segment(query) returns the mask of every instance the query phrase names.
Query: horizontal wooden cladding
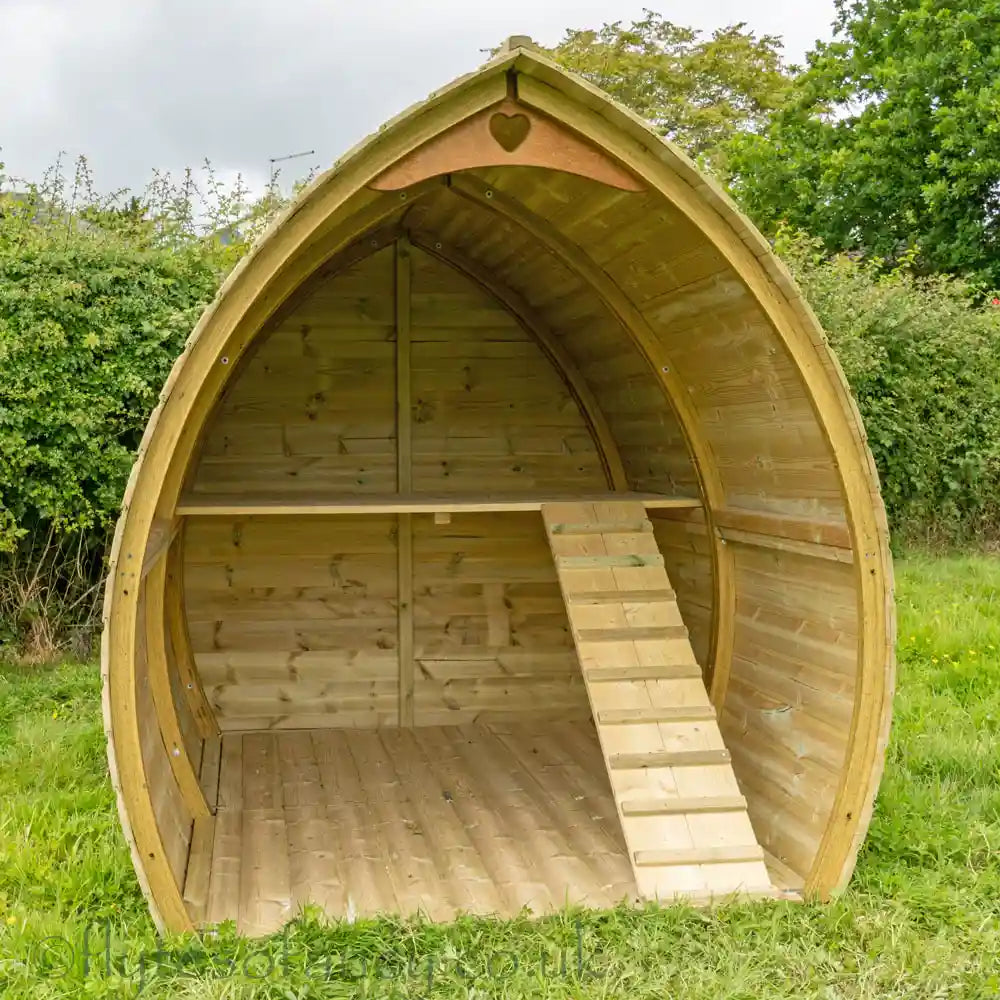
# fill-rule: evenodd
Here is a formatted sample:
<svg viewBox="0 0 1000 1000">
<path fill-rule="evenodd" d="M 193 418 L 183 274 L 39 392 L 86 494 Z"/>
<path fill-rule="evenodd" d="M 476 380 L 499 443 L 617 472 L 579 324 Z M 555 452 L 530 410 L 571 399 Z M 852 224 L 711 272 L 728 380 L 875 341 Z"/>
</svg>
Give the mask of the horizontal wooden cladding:
<svg viewBox="0 0 1000 1000">
<path fill-rule="evenodd" d="M 351 494 L 298 497 L 293 500 L 277 498 L 264 492 L 247 491 L 232 497 L 187 495 L 178 505 L 177 514 L 185 516 L 243 516 L 428 513 L 443 512 L 457 513 L 540 511 L 543 505 L 567 499 L 584 502 L 635 500 L 649 509 L 684 509 L 701 507 L 701 500 L 688 496 L 678 496 L 656 493 L 549 492 L 471 493 L 466 494 L 394 493 L 359 496 Z"/>
<path fill-rule="evenodd" d="M 566 379 L 508 309 L 473 280 L 415 246 L 412 252 L 410 413 L 413 448 L 413 487 L 416 491 L 453 492 L 547 489 L 587 491 L 605 489 L 608 485 L 600 452 L 590 434 L 588 424 Z M 460 350 L 445 358 L 436 347 L 437 331 L 445 326 L 461 331 L 462 341 L 450 337 L 449 346 Z M 456 434 L 464 440 L 461 450 L 443 444 Z M 485 336 L 476 319 L 489 320 Z M 477 446 L 476 426 L 482 443 Z"/>
<path fill-rule="evenodd" d="M 263 335 L 235 373 L 204 434 L 201 457 L 190 483 L 194 493 L 230 496 L 265 487 L 271 496 L 288 498 L 316 491 L 384 492 L 396 489 L 393 260 L 390 246 L 340 272 L 317 280 L 271 331 Z"/>
<path fill-rule="evenodd" d="M 193 652 L 209 699 L 222 729 L 294 727 L 319 715 L 330 725 L 380 725 L 398 711 L 396 519 L 388 515 L 353 518 L 257 519 L 188 518 L 185 536 L 186 605 Z"/>
<path fill-rule="evenodd" d="M 398 696 L 396 517 L 383 515 L 352 517 L 189 518 L 186 538 L 187 611 L 193 650 L 206 691 L 224 732 L 251 728 L 380 727 L 395 724 Z M 433 725 L 514 714 L 578 719 L 589 717 L 589 708 L 541 518 L 535 512 L 491 514 L 455 513 L 446 525 L 414 516 L 413 639 L 415 725 Z"/>
<path fill-rule="evenodd" d="M 723 507 L 712 509 L 712 519 L 722 538 L 729 542 L 761 548 L 768 548 L 846 563 L 852 562 L 854 557 L 850 532 L 847 525 L 842 521 L 796 516 L 746 508 Z M 668 520 L 682 522 L 694 530 L 704 530 L 705 519 L 703 511 L 679 509 L 656 514 L 657 520 Z"/>
<path fill-rule="evenodd" d="M 505 712 L 522 716 L 561 713 L 568 718 L 589 717 L 586 694 L 569 633 L 569 627 L 541 518 L 535 513 L 459 513 L 445 526 L 424 518 L 414 520 L 415 725 L 463 724 L 487 714 Z"/>
<path fill-rule="evenodd" d="M 855 695 L 858 606 L 854 567 L 837 561 L 819 560 L 805 554 L 740 545 L 733 550 L 737 594 L 732 667 L 719 724 L 732 752 L 733 767 L 750 804 L 750 812 L 762 846 L 804 877 L 826 827 L 846 758 Z M 838 538 L 832 529 L 797 526 L 826 541 Z M 770 812 L 780 802 L 780 822 Z"/>
</svg>

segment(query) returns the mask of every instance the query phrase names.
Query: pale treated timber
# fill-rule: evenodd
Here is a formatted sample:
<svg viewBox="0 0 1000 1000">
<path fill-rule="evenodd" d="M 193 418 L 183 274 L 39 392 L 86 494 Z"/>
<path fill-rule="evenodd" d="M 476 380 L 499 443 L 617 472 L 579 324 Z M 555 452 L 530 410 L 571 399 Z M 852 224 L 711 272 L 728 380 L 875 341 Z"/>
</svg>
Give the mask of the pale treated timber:
<svg viewBox="0 0 1000 1000">
<path fill-rule="evenodd" d="M 204 922 L 207 909 L 212 867 L 215 830 L 215 817 L 211 815 L 195 817 L 184 884 L 183 898 L 189 910 L 192 921 L 199 926 Z"/>
<path fill-rule="evenodd" d="M 753 863 L 737 873 L 721 868 L 706 873 L 699 859 L 736 839 L 757 844 L 701 674 L 675 601 L 599 604 L 574 602 L 574 595 L 614 585 L 631 594 L 641 585 L 656 595 L 674 591 L 661 558 L 651 565 L 647 560 L 656 543 L 642 507 L 635 503 L 563 503 L 544 506 L 542 513 L 578 653 L 604 759 L 640 895 L 649 899 L 692 893 L 771 891 L 772 887 L 765 866 Z M 645 646 L 635 638 L 647 636 L 678 659 L 674 664 L 642 664 Z M 664 798 L 656 792 L 676 790 L 673 804 L 659 804 L 655 811 L 634 803 Z M 649 527 L 623 535 L 614 529 L 623 521 Z M 567 523 L 589 526 L 589 530 L 569 534 L 556 530 Z M 650 850 L 672 853 L 675 860 L 651 861 Z M 624 554 L 615 557 L 577 554 L 613 551 Z M 723 798 L 733 809 L 716 809 Z M 626 565 L 615 565 L 615 559 L 625 557 Z M 602 535 L 601 524 L 612 530 Z"/>
<path fill-rule="evenodd" d="M 567 596 L 568 602 L 572 604 L 645 604 L 671 602 L 676 601 L 676 594 L 671 590 L 614 590 L 610 591 L 578 591 Z"/>
<path fill-rule="evenodd" d="M 714 722 L 716 718 L 716 713 L 711 705 L 654 706 L 619 709 L 610 709 L 598 711 L 596 720 L 601 726 L 616 725 L 628 725 L 640 723 L 667 723 Z"/>
<path fill-rule="evenodd" d="M 474 282 L 495 298 L 536 342 L 560 375 L 577 404 L 591 431 L 601 457 L 610 488 L 616 491 L 628 491 L 628 481 L 619 449 L 597 398 L 570 355 L 562 345 L 557 337 L 524 299 L 495 278 L 491 273 L 453 247 L 444 246 L 441 242 L 417 233 L 411 233 L 411 241 L 432 256 Z"/>
<path fill-rule="evenodd" d="M 218 736 L 220 730 L 212 708 L 205 693 L 201 676 L 194 661 L 187 621 L 187 614 L 184 601 L 183 558 L 184 526 L 181 518 L 181 528 L 167 556 L 167 572 L 164 597 L 164 612 L 169 641 L 183 694 L 196 723 L 200 736 L 206 741 Z"/>
<path fill-rule="evenodd" d="M 846 563 L 855 561 L 847 526 L 843 523 L 773 514 L 731 507 L 723 507 L 713 512 L 717 532 L 724 541 Z M 688 531 L 707 534 L 704 518 L 684 511 L 668 511 L 661 515 L 662 519 L 686 523 Z"/>
<path fill-rule="evenodd" d="M 591 667 L 585 669 L 584 674 L 586 680 L 592 683 L 611 683 L 625 681 L 644 681 L 701 679 L 701 670 L 697 663 L 686 663 L 634 666 Z"/>
<path fill-rule="evenodd" d="M 652 532 L 652 525 L 647 521 L 641 524 L 624 523 L 576 524 L 557 524 L 552 527 L 552 533 L 560 535 L 589 534 L 632 534 L 644 532 Z"/>
<path fill-rule="evenodd" d="M 182 523 L 178 518 L 169 519 L 163 518 L 155 520 L 150 532 L 149 539 L 143 561 L 141 579 L 145 579 L 151 570 L 166 554 L 172 545 L 180 529 Z"/>
<path fill-rule="evenodd" d="M 170 679 L 171 663 L 168 655 L 164 597 L 167 580 L 166 560 L 161 559 L 154 565 L 145 582 L 145 610 L 146 648 L 150 685 L 160 731 L 173 774 L 185 805 L 194 818 L 210 816 L 210 809 L 201 788 L 197 771 L 201 761 L 192 761 L 185 746 Z"/>
<path fill-rule="evenodd" d="M 741 847 L 727 847 L 649 850 L 635 851 L 634 857 L 636 866 L 683 865 L 692 865 L 738 863 L 764 860 L 764 852 L 758 844 Z"/>
<path fill-rule="evenodd" d="M 561 569 L 603 569 L 653 567 L 662 567 L 664 564 L 662 554 L 633 553 L 631 554 L 599 555 L 583 555 L 579 556 L 559 555 L 555 557 L 557 567 Z"/>
<path fill-rule="evenodd" d="M 680 507 L 698 507 L 702 504 L 697 498 L 638 493 L 608 493 L 604 494 L 544 495 L 498 494 L 482 496 L 443 495 L 436 497 L 414 494 L 409 496 L 387 495 L 343 496 L 337 499 L 319 498 L 313 501 L 221 496 L 217 497 L 188 496 L 177 505 L 177 514 L 184 516 L 318 515 L 343 514 L 464 513 L 539 511 L 543 505 L 564 500 L 591 502 L 615 500 L 634 500 L 650 510 Z"/>
<path fill-rule="evenodd" d="M 613 754 L 609 757 L 609 764 L 612 770 L 629 770 L 665 767 L 689 767 L 709 765 L 728 765 L 731 760 L 728 749 L 710 750 L 655 751 Z"/>
<path fill-rule="evenodd" d="M 744 797 L 740 795 L 726 796 L 682 798 L 654 797 L 624 799 L 621 804 L 623 814 L 631 816 L 652 815 L 664 815 L 743 811 L 748 807 Z"/>
<path fill-rule="evenodd" d="M 853 573 L 858 589 L 858 668 L 848 749 L 831 821 L 824 832 L 817 862 L 809 872 L 811 892 L 827 892 L 845 879 L 869 816 L 887 731 L 891 673 L 891 575 L 876 482 L 857 417 L 814 322 L 761 239 L 683 159 L 582 84 L 562 75 L 558 69 L 518 54 L 518 68 L 545 75 L 548 85 L 527 79 L 525 91 L 553 114 L 636 168 L 661 200 L 649 204 L 671 212 L 676 205 L 732 263 L 732 280 L 744 282 L 762 306 L 764 320 L 775 324 L 794 368 L 803 373 L 803 390 L 831 444 L 833 463 L 842 479 L 847 507 L 847 527 L 856 555 Z M 167 419 L 160 435 L 148 433 L 127 496 L 129 508 L 113 549 L 104 663 L 107 727 L 119 746 L 110 750 L 113 780 L 122 802 L 123 822 L 157 924 L 183 928 L 186 916 L 175 919 L 175 899 L 164 885 L 162 855 L 152 811 L 142 802 L 144 769 L 137 757 L 138 726 L 126 715 L 134 705 L 134 689 L 136 566 L 146 548 L 147 534 L 155 511 L 171 517 L 187 462 L 204 422 L 196 414 L 181 433 L 176 419 Z M 364 156 L 350 156 L 340 171 L 316 186 L 241 272 L 252 277 L 228 284 L 210 321 L 200 326 L 203 337 L 180 367 L 183 376 L 171 380 L 175 415 L 200 392 L 200 379 L 209 373 L 208 397 L 214 390 L 210 368 L 231 341 L 242 350 L 240 322 L 249 338 L 269 312 L 301 275 L 295 255 L 300 245 L 310 248 L 298 260 L 317 259 L 361 227 L 342 224 L 357 186 L 419 144 L 482 106 L 476 77 L 442 98 L 436 97 L 368 146 Z M 490 74 L 510 69 L 510 62 L 490 65 Z M 214 316 L 240 316 L 231 326 Z M 321 251 L 326 232 L 336 234 Z"/>
<path fill-rule="evenodd" d="M 614 628 L 581 629 L 576 631 L 576 638 L 578 642 L 587 643 L 594 643 L 632 641 L 665 641 L 688 638 L 688 630 L 683 624 L 674 626 L 642 626 Z"/>
</svg>

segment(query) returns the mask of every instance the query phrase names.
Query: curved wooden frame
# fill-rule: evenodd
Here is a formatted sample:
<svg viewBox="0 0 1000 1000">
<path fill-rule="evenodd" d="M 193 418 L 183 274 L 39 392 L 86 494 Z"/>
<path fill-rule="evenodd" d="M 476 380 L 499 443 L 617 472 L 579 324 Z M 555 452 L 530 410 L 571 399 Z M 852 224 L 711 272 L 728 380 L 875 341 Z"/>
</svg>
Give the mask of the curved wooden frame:
<svg viewBox="0 0 1000 1000">
<path fill-rule="evenodd" d="M 451 127 L 504 101 L 508 93 L 508 73 L 517 73 L 517 99 L 599 149 L 686 216 L 719 251 L 765 313 L 802 378 L 834 459 L 843 489 L 858 592 L 857 684 L 847 753 L 832 814 L 805 889 L 822 896 L 842 886 L 849 877 L 872 810 L 887 741 L 893 673 L 892 577 L 885 517 L 874 466 L 855 405 L 816 320 L 760 234 L 684 156 L 651 132 L 642 122 L 538 54 L 516 47 L 396 118 L 314 182 L 232 274 L 195 329 L 169 377 L 148 426 L 130 478 L 112 548 L 105 601 L 102 671 L 110 770 L 135 867 L 157 926 L 177 930 L 190 929 L 191 919 L 168 861 L 150 796 L 137 715 L 137 641 L 145 620 L 143 564 L 154 548 L 154 525 L 172 517 L 202 426 L 235 365 L 260 330 L 309 275 L 365 233 L 397 215 L 422 189 L 382 192 L 371 187 L 390 167 Z M 520 212 L 521 220 L 597 289 L 661 378 L 680 417 L 702 480 L 708 523 L 725 502 L 707 441 L 667 358 L 626 294 L 562 239 Z M 714 656 L 720 678 L 730 651 L 732 569 L 716 555 L 717 588 L 720 596 Z M 454 187 L 471 195 L 475 183 L 464 178 Z"/>
</svg>

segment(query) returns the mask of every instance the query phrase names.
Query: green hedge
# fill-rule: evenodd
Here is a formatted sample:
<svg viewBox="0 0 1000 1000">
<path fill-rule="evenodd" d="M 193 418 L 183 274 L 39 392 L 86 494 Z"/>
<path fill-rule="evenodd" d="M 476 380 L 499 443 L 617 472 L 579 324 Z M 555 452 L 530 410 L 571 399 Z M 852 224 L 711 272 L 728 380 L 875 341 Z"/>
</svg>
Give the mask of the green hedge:
<svg viewBox="0 0 1000 1000">
<path fill-rule="evenodd" d="M 898 541 L 958 545 L 1000 537 L 1000 299 L 977 305 L 963 283 L 941 277 L 916 278 L 900 268 L 886 274 L 878 260 L 861 261 L 845 256 L 827 260 L 814 240 L 785 231 L 778 234 L 776 249 L 792 269 L 825 328 L 857 400 L 880 475 L 890 523 Z"/>
<path fill-rule="evenodd" d="M 220 281 L 219 256 L 195 241 L 163 247 L 118 233 L 70 226 L 59 229 L 36 225 L 19 212 L 0 220 L 0 474 L 0 546 L 8 550 L 36 526 L 52 524 L 61 532 L 99 530 L 115 516 L 145 423 L 172 364 L 205 303 L 211 299 Z"/>
</svg>

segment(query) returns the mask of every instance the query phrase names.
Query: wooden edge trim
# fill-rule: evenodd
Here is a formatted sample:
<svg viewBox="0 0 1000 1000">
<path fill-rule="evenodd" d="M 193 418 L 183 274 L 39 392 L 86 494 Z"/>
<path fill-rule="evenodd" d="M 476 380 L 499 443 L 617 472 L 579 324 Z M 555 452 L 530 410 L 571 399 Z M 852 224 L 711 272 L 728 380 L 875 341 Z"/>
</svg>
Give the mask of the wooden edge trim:
<svg viewBox="0 0 1000 1000">
<path fill-rule="evenodd" d="M 172 650 L 185 697 L 198 726 L 200 735 L 205 739 L 218 736 L 220 731 L 214 711 L 208 699 L 193 655 L 184 600 L 184 549 L 185 525 L 182 517 L 182 525 L 167 556 L 167 572 L 164 613 Z"/>
<path fill-rule="evenodd" d="M 559 374 L 588 425 L 597 447 L 609 487 L 616 491 L 628 491 L 629 485 L 621 455 L 606 418 L 595 395 L 569 354 L 545 323 L 521 296 L 498 281 L 486 270 L 454 248 L 419 233 L 411 233 L 410 237 L 414 245 L 478 285 L 500 303 L 506 310 L 535 341 Z"/>
<path fill-rule="evenodd" d="M 150 532 L 149 541 L 143 561 L 141 578 L 145 579 L 150 571 L 167 552 L 172 544 L 181 527 L 181 520 L 177 518 L 155 518 Z"/>
<path fill-rule="evenodd" d="M 718 538 L 718 530 L 712 547 L 716 554 L 715 567 L 715 599 L 713 611 L 713 629 L 715 636 L 713 668 L 708 684 L 710 700 L 718 716 L 721 712 L 727 695 L 735 647 L 736 593 L 736 581 L 735 558 L 731 548 Z"/>
<path fill-rule="evenodd" d="M 576 81 L 545 58 L 521 50 L 516 66 L 531 71 L 534 66 L 559 84 L 559 89 L 531 75 L 518 74 L 519 99 L 563 122 L 613 154 L 682 212 L 717 248 L 765 313 L 801 376 L 818 424 L 828 441 L 841 481 L 854 560 L 858 605 L 858 666 L 854 708 L 845 759 L 830 815 L 805 886 L 806 892 L 823 896 L 846 883 L 854 867 L 857 851 L 868 825 L 884 763 L 891 713 L 891 697 L 894 678 L 892 573 L 887 524 L 874 463 L 855 404 L 812 311 L 753 226 L 678 154 L 640 123 L 581 82 Z"/>
<path fill-rule="evenodd" d="M 139 883 L 157 930 L 162 933 L 168 930 L 185 931 L 193 928 L 182 894 L 171 869 L 150 798 L 138 724 L 134 667 L 138 612 L 145 607 L 139 593 L 144 586 L 137 555 L 121 544 L 124 522 L 120 520 L 115 535 L 123 558 L 107 581 L 105 601 L 105 629 L 102 635 L 102 703 L 109 769 L 122 827 Z M 129 600 L 116 617 L 108 613 L 115 602 L 116 591 Z M 113 662 L 125 659 L 134 666 L 131 672 L 110 669 Z"/>
<path fill-rule="evenodd" d="M 494 189 L 477 177 L 468 175 L 450 177 L 451 190 L 482 208 L 507 218 L 538 240 L 586 283 L 644 357 L 680 427 L 698 481 L 706 518 L 711 529 L 714 525 L 713 510 L 724 505 L 725 496 L 716 460 L 688 392 L 666 352 L 646 320 L 617 283 L 575 243 L 563 235 L 553 224 L 506 194 Z M 716 673 L 729 677 L 735 619 L 727 603 L 727 592 L 723 589 L 725 569 L 719 565 L 726 558 L 720 553 L 721 545 L 713 530 L 711 551 L 714 591 L 706 683 L 711 686 Z"/>
<path fill-rule="evenodd" d="M 188 755 L 178 717 L 169 674 L 171 667 L 167 639 L 164 594 L 167 583 L 166 560 L 159 560 L 151 571 L 146 581 L 144 602 L 147 658 L 150 685 L 160 731 L 173 774 L 185 805 L 193 817 L 208 815 L 210 811 L 199 783 L 196 764 Z"/>
<path fill-rule="evenodd" d="M 187 906 L 193 923 L 198 927 L 204 923 L 207 910 L 214 846 L 216 819 L 214 815 L 195 817 L 189 850 L 183 892 L 183 898 Z"/>
</svg>

